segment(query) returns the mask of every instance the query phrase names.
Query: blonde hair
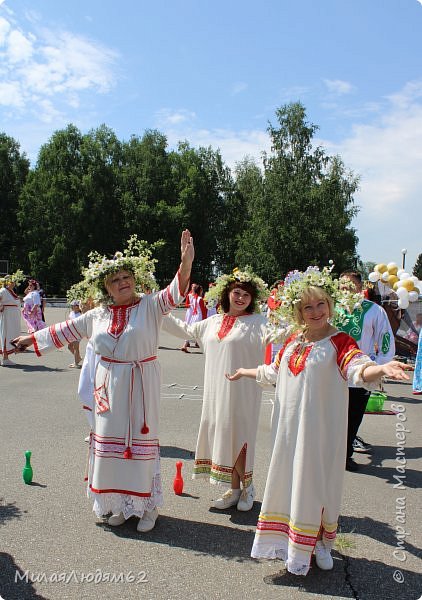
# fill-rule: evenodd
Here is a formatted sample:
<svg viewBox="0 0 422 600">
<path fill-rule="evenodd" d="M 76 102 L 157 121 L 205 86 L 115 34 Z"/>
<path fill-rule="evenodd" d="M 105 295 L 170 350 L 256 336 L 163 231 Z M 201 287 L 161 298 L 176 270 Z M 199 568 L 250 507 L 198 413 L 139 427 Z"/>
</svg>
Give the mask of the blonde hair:
<svg viewBox="0 0 422 600">
<path fill-rule="evenodd" d="M 304 326 L 304 322 L 302 314 L 302 307 L 308 300 L 315 299 L 320 300 L 318 299 L 326 300 L 328 304 L 329 310 L 329 318 L 331 319 L 334 314 L 334 301 L 332 297 L 322 288 L 317 286 L 310 285 L 310 286 L 305 287 L 300 297 L 299 301 L 295 303 L 293 310 L 294 314 L 294 318 L 297 324 L 302 327 Z"/>
</svg>

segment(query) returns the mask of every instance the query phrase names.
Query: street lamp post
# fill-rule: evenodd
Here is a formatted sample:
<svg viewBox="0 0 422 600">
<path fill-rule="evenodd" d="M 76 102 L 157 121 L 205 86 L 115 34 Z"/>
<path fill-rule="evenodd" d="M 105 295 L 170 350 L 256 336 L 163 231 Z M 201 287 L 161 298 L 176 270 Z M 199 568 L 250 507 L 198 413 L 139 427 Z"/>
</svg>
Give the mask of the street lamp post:
<svg viewBox="0 0 422 600">
<path fill-rule="evenodd" d="M 401 251 L 402 255 L 402 268 L 404 271 L 405 267 L 405 258 L 407 253 L 407 249 L 405 248 L 404 247 Z"/>
</svg>

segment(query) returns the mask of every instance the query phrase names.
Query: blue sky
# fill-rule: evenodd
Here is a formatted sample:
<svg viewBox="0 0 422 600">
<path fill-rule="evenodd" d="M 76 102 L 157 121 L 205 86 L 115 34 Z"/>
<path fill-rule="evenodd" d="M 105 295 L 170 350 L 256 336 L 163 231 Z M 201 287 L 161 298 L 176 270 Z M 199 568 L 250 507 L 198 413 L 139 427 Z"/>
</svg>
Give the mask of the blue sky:
<svg viewBox="0 0 422 600">
<path fill-rule="evenodd" d="M 0 130 L 16 139 L 34 164 L 41 145 L 57 130 L 72 122 L 85 133 L 105 122 L 123 141 L 154 127 L 167 135 L 170 148 L 186 138 L 193 146 L 205 145 L 220 149 L 226 163 L 232 167 L 247 154 L 260 160 L 261 152 L 269 149 L 268 122 L 275 123 L 275 110 L 285 103 L 297 101 L 304 103 L 309 121 L 320 127 L 315 140 L 330 154 L 340 154 L 347 168 L 361 177 L 360 189 L 355 198 L 361 210 L 354 222 L 360 240 L 358 248 L 362 260 L 402 263 L 402 248 L 407 248 L 406 267 L 411 270 L 422 248 L 421 234 L 422 206 L 422 0 L 231 0 L 116 0 L 0 0 Z"/>
</svg>

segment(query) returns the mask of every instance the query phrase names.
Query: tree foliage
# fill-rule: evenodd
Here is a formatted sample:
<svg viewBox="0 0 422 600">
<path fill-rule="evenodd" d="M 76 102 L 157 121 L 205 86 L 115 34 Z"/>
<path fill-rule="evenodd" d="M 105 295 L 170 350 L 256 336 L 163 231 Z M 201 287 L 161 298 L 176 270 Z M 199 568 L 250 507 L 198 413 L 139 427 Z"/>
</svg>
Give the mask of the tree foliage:
<svg viewBox="0 0 422 600">
<path fill-rule="evenodd" d="M 308 123 L 304 107 L 298 103 L 282 107 L 276 111 L 277 123 L 268 127 L 272 145 L 271 152 L 263 154 L 262 165 L 247 157 L 238 163 L 233 173 L 224 163 L 219 150 L 206 147 L 192 148 L 188 141 L 180 142 L 174 150 L 168 150 L 166 136 L 156 130 L 146 130 L 142 136 L 133 135 L 128 141 L 120 141 L 112 130 L 103 125 L 84 134 L 72 124 L 56 132 L 41 149 L 35 166 L 31 169 L 25 156 L 21 156 L 16 141 L 0 135 L 0 208 L 1 214 L 0 251 L 19 257 L 17 266 L 40 280 L 49 294 L 63 294 L 77 280 L 91 250 L 110 255 L 121 248 L 132 233 L 150 243 L 160 240 L 165 242 L 157 250 L 157 277 L 160 284 L 166 284 L 173 276 L 178 266 L 180 231 L 189 227 L 195 239 L 196 255 L 192 279 L 206 285 L 215 274 L 250 265 L 262 277 L 270 283 L 294 268 L 302 269 L 312 263 L 322 266 L 334 259 L 337 271 L 355 266 L 357 237 L 350 223 L 357 212 L 353 199 L 358 183 L 357 178 L 347 170 L 338 156 L 328 157 L 321 148 L 314 145 L 316 126 Z M 17 240 L 14 248 L 10 249 L 10 238 Z"/>
<path fill-rule="evenodd" d="M 311 264 L 326 265 L 331 258 L 335 262 L 337 271 L 355 265 L 357 258 L 356 250 L 357 240 L 356 233 L 350 224 L 357 211 L 352 197 L 357 188 L 358 180 L 353 174 L 347 172 L 339 156 L 328 157 L 320 147 L 313 148 L 313 137 L 318 127 L 306 123 L 305 109 L 299 102 L 277 109 L 278 126 L 268 125 L 272 143 L 271 153 L 264 155 L 262 184 L 258 186 L 244 186 L 249 208 L 248 221 L 237 252 L 238 260 L 250 264 L 270 281 L 278 279 L 294 268 L 303 269 Z"/>
<path fill-rule="evenodd" d="M 29 172 L 29 162 L 24 153 L 20 153 L 20 146 L 15 140 L 3 133 L 0 133 L 0 259 L 9 261 L 9 271 L 18 267 L 20 256 L 19 248 L 21 248 L 23 243 L 23 238 L 17 221 L 18 199 Z"/>
<path fill-rule="evenodd" d="M 413 269 L 413 275 L 417 277 L 418 277 L 419 280 L 422 280 L 422 253 L 420 254 L 419 254 Z"/>
</svg>

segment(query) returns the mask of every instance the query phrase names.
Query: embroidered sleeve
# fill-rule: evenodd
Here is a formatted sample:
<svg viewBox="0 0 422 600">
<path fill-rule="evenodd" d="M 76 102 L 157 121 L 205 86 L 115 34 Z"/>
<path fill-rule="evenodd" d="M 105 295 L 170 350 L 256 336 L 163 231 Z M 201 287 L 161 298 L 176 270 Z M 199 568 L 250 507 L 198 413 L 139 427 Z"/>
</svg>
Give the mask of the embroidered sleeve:
<svg viewBox="0 0 422 600">
<path fill-rule="evenodd" d="M 337 356 L 337 363 L 341 376 L 351 384 L 358 387 L 364 387 L 367 389 L 375 389 L 379 386 L 379 381 L 371 383 L 364 382 L 362 378 L 362 374 L 365 368 L 370 365 L 377 364 L 360 350 L 355 340 L 345 333 L 339 333 L 330 339 L 336 350 Z"/>
<path fill-rule="evenodd" d="M 59 349 L 67 345 L 71 342 L 78 341 L 85 337 L 89 337 L 88 329 L 90 324 L 89 312 L 73 320 L 69 320 L 46 327 L 38 331 L 33 334 L 34 348 L 37 355 L 39 356 L 55 349 Z"/>
<path fill-rule="evenodd" d="M 164 289 L 158 292 L 157 295 L 159 309 L 163 315 L 166 315 L 184 300 L 189 288 L 189 284 L 187 284 L 186 289 L 182 290 L 180 288 L 180 280 L 179 271 L 178 271 L 170 284 Z"/>
</svg>

